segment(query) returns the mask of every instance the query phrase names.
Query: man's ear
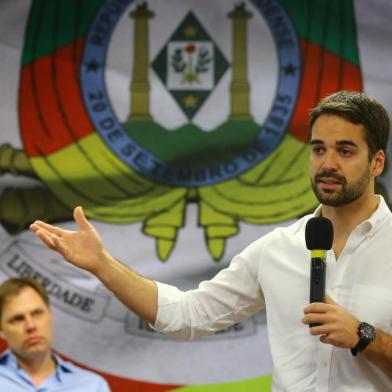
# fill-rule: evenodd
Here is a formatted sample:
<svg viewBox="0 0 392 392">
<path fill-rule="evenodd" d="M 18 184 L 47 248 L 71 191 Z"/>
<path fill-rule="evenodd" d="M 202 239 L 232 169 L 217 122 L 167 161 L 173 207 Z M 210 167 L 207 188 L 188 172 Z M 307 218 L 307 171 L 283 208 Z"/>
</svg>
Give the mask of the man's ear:
<svg viewBox="0 0 392 392">
<path fill-rule="evenodd" d="M 372 165 L 371 172 L 372 176 L 377 177 L 381 175 L 384 169 L 385 163 L 385 153 L 384 151 L 380 149 L 375 154 L 372 160 Z"/>
</svg>

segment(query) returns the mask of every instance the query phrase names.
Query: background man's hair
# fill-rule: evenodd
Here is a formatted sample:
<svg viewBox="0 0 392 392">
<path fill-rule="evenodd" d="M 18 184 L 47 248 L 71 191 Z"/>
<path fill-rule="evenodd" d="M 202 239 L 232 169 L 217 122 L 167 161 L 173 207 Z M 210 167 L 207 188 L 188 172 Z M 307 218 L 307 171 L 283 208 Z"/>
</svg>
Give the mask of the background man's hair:
<svg viewBox="0 0 392 392">
<path fill-rule="evenodd" d="M 365 132 L 365 139 L 369 149 L 369 160 L 373 158 L 376 152 L 380 149 L 386 151 L 389 136 L 390 122 L 388 114 L 384 107 L 373 98 L 361 92 L 345 91 L 340 91 L 323 98 L 315 108 L 310 112 L 310 126 L 312 127 L 319 116 L 325 114 L 332 114 L 343 118 L 354 124 L 360 124 L 364 126 Z"/>
<path fill-rule="evenodd" d="M 16 278 L 11 278 L 3 282 L 0 286 L 0 319 L 4 304 L 9 297 L 15 296 L 19 294 L 22 289 L 26 287 L 30 287 L 36 291 L 42 299 L 47 306 L 49 306 L 49 298 L 44 286 L 40 284 L 37 280 L 31 277 L 14 277 Z"/>
</svg>

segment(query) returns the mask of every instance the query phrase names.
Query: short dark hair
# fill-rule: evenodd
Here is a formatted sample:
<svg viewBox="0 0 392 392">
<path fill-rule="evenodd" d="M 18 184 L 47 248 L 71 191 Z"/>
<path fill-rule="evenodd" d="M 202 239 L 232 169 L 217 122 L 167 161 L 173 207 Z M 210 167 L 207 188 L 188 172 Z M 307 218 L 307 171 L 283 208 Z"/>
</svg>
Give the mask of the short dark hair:
<svg viewBox="0 0 392 392">
<path fill-rule="evenodd" d="M 26 287 L 30 287 L 36 291 L 42 299 L 47 306 L 49 306 L 49 298 L 44 286 L 40 284 L 37 280 L 31 277 L 15 277 L 7 280 L 3 282 L 0 286 L 0 320 L 2 313 L 3 307 L 7 299 L 10 297 L 18 295 L 22 289 Z"/>
<path fill-rule="evenodd" d="M 364 126 L 365 132 L 364 136 L 369 149 L 369 159 L 373 158 L 375 154 L 378 150 L 386 151 L 389 136 L 390 122 L 388 114 L 385 108 L 373 98 L 361 92 L 347 91 L 340 91 L 323 98 L 315 108 L 310 112 L 310 126 L 312 127 L 318 117 L 324 114 L 333 114 L 343 118 L 354 124 L 360 124 Z"/>
</svg>

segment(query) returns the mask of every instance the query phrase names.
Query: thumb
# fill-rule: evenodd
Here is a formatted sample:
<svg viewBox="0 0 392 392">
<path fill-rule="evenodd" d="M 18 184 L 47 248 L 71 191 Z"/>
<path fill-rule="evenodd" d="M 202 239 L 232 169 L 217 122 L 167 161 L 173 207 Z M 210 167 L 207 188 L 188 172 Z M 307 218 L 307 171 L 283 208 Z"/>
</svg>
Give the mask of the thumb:
<svg viewBox="0 0 392 392">
<path fill-rule="evenodd" d="M 88 221 L 85 216 L 83 209 L 81 206 L 77 206 L 74 210 L 73 214 L 74 216 L 75 221 L 79 226 L 82 231 L 91 229 L 93 227 L 92 226 Z"/>
<path fill-rule="evenodd" d="M 337 303 L 327 294 L 326 293 L 325 299 L 325 303 L 328 304 L 332 304 L 337 305 Z"/>
</svg>

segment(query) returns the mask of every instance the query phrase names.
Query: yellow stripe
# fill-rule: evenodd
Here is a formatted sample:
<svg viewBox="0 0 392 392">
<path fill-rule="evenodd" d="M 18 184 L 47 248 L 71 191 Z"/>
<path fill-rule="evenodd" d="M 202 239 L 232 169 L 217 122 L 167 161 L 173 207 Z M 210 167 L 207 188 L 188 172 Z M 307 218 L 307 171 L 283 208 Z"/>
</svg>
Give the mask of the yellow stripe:
<svg viewBox="0 0 392 392">
<path fill-rule="evenodd" d="M 326 258 L 327 252 L 326 250 L 311 250 L 311 257 L 314 258 Z"/>
<path fill-rule="evenodd" d="M 117 223 L 125 223 L 145 220 L 147 217 L 171 208 L 177 203 L 184 200 L 186 188 L 177 188 L 156 184 L 135 172 L 116 157 L 95 133 L 87 136 L 75 143 L 47 156 L 31 158 L 31 162 L 35 171 L 50 190 L 64 205 L 71 209 L 77 205 L 82 205 L 90 218 Z"/>
</svg>

